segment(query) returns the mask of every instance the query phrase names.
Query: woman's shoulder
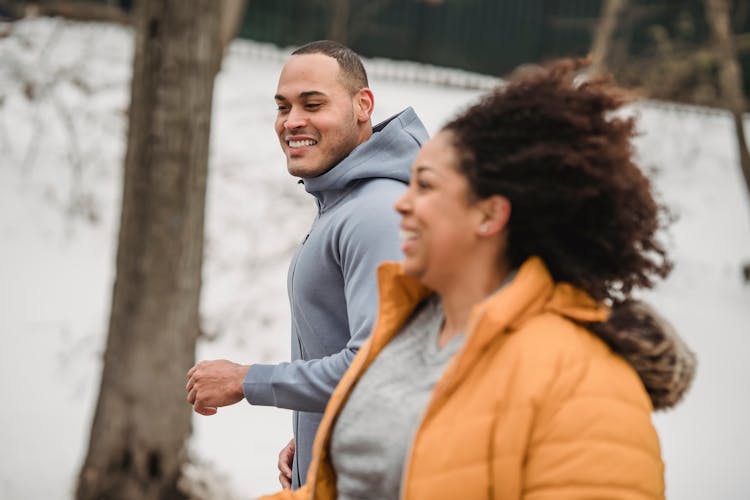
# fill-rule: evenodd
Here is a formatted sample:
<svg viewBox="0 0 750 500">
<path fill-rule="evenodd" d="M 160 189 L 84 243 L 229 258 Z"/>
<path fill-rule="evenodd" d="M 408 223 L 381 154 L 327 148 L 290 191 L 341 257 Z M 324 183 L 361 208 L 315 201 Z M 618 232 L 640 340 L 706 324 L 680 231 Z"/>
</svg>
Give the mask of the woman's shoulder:
<svg viewBox="0 0 750 500">
<path fill-rule="evenodd" d="M 512 332 L 503 346 L 504 357 L 514 358 L 519 368 L 534 373 L 526 379 L 538 381 L 536 390 L 547 392 L 546 397 L 554 399 L 570 397 L 584 397 L 604 399 L 619 399 L 650 411 L 650 403 L 646 392 L 634 368 L 623 358 L 611 350 L 606 343 L 585 327 L 557 314 L 545 313 L 531 319 Z M 549 393 L 553 388 L 556 394 Z"/>
<path fill-rule="evenodd" d="M 537 359 L 541 362 L 554 359 L 567 364 L 577 364 L 598 356 L 607 355 L 608 347 L 596 336 L 582 325 L 553 312 L 546 312 L 529 319 L 519 326 L 508 333 L 507 345 L 509 349 L 517 350 L 519 354 Z"/>
</svg>

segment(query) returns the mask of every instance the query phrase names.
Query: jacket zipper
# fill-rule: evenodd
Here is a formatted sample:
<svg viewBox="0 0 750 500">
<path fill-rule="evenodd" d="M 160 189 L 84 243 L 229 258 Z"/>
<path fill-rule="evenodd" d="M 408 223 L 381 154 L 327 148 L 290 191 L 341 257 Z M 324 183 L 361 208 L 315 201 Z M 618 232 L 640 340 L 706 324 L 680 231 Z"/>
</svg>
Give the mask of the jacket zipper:
<svg viewBox="0 0 750 500">
<path fill-rule="evenodd" d="M 408 473 L 410 469 L 412 451 L 417 437 L 427 415 L 437 397 L 443 390 L 451 379 L 449 378 L 443 380 L 439 380 L 435 387 L 428 403 L 420 419 L 412 440 L 408 448 L 407 459 L 402 471 L 401 484 L 399 495 L 399 500 L 405 500 L 405 487 Z M 479 320 L 484 314 L 484 307 L 477 315 L 476 318 L 467 330 L 467 332 L 473 332 Z M 450 364 L 457 363 L 468 343 L 465 343 L 460 352 L 455 355 Z M 467 334 L 467 340 L 470 337 Z"/>
</svg>

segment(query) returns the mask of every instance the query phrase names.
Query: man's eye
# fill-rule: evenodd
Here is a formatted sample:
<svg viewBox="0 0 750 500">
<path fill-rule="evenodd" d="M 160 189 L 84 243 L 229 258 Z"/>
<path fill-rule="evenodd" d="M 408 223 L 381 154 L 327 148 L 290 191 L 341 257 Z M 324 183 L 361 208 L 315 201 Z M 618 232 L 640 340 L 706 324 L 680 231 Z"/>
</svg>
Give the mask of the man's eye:
<svg viewBox="0 0 750 500">
<path fill-rule="evenodd" d="M 418 189 L 421 190 L 429 189 L 431 186 L 430 184 L 422 180 L 417 180 L 416 183 Z"/>
<path fill-rule="evenodd" d="M 279 112 L 283 112 L 287 111 L 289 107 L 285 105 L 277 105 L 277 109 Z"/>
<path fill-rule="evenodd" d="M 306 109 L 316 109 L 320 107 L 321 105 L 321 103 L 309 103 L 305 104 L 305 106 Z"/>
</svg>

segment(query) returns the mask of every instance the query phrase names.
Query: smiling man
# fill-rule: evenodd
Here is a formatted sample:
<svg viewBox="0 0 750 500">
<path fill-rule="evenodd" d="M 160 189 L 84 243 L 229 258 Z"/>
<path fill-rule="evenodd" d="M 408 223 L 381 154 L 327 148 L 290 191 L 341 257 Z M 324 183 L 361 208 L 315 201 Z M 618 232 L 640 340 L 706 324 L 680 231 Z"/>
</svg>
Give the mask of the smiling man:
<svg viewBox="0 0 750 500">
<path fill-rule="evenodd" d="M 373 127 L 370 120 L 375 101 L 362 62 L 355 52 L 333 41 L 316 41 L 294 51 L 282 69 L 275 97 L 278 110 L 275 127 L 291 175 L 301 178 L 307 192 L 315 197 L 319 213 L 291 262 L 287 280 L 292 322 L 292 361 L 271 365 L 265 364 L 243 365 L 224 360 L 203 361 L 188 371 L 188 400 L 201 415 L 215 415 L 217 407 L 230 405 L 245 399 L 252 405 L 274 406 L 293 410 L 294 439 L 279 455 L 280 480 L 284 486 L 298 487 L 304 480 L 310 462 L 313 439 L 329 397 L 372 328 L 378 310 L 376 268 L 383 260 L 400 260 L 398 230 L 399 218 L 391 206 L 407 187 L 411 163 L 428 134 L 411 107 Z"/>
</svg>

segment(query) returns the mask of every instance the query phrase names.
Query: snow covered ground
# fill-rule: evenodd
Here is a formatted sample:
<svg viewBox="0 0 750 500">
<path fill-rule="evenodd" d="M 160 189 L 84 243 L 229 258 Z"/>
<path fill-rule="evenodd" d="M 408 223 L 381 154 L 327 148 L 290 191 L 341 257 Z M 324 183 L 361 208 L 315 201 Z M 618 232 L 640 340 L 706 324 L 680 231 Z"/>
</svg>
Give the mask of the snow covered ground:
<svg viewBox="0 0 750 500">
<path fill-rule="evenodd" d="M 0 396 L 6 407 L 0 414 L 0 500 L 70 499 L 86 444 L 98 387 L 113 276 L 132 47 L 131 31 L 117 26 L 41 19 L 0 26 Z M 750 207 L 737 164 L 731 120 L 724 112 L 646 102 L 636 107 L 642 118 L 637 148 L 663 199 L 679 217 L 668 237 L 677 267 L 668 280 L 649 296 L 698 354 L 700 364 L 697 379 L 685 401 L 676 410 L 654 416 L 663 444 L 669 499 L 750 499 L 750 432 L 750 285 L 742 283 L 740 265 L 750 259 Z M 289 356 L 285 276 L 288 257 L 314 215 L 312 201 L 287 173 L 272 128 L 275 109 L 272 97 L 284 52 L 262 44 L 235 42 L 217 79 L 210 168 L 203 312 L 208 339 L 199 346 L 198 358 L 222 357 L 245 362 L 275 362 Z M 291 435 L 288 411 L 239 404 L 209 418 L 196 416 L 192 452 L 225 479 L 224 486 L 241 499 L 276 490 L 275 454 Z M 412 104 L 431 132 L 479 93 L 442 84 L 447 81 L 487 85 L 481 77 L 402 63 L 367 61 L 376 98 L 376 121 Z"/>
</svg>

